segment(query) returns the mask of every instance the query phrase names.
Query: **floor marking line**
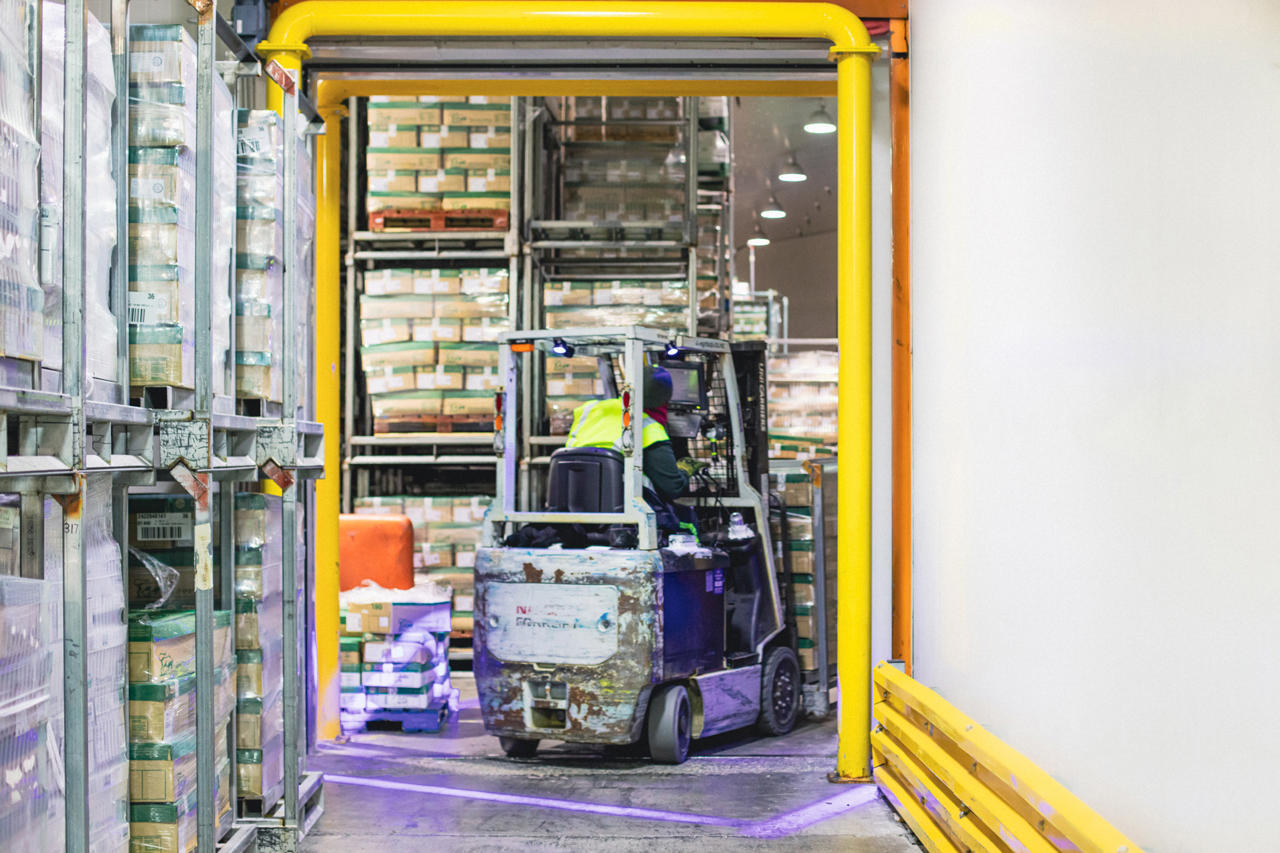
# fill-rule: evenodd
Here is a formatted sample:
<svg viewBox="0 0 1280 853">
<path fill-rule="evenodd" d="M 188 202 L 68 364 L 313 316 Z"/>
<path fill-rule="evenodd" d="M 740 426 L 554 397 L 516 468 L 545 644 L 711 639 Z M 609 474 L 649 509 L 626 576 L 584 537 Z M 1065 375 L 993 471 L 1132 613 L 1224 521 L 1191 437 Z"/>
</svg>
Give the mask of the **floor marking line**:
<svg viewBox="0 0 1280 853">
<path fill-rule="evenodd" d="M 407 791 L 463 799 L 529 806 L 611 816 L 715 826 L 740 827 L 744 822 L 740 820 L 703 815 L 689 814 L 633 807 L 615 806 L 566 800 L 469 790 L 339 775 L 325 774 L 324 781 L 329 782 L 388 790 Z"/>
<path fill-rule="evenodd" d="M 790 812 L 745 826 L 741 830 L 743 835 L 756 838 L 773 839 L 793 834 L 817 823 L 864 805 L 874 800 L 878 794 L 876 785 L 866 784 Z"/>
</svg>

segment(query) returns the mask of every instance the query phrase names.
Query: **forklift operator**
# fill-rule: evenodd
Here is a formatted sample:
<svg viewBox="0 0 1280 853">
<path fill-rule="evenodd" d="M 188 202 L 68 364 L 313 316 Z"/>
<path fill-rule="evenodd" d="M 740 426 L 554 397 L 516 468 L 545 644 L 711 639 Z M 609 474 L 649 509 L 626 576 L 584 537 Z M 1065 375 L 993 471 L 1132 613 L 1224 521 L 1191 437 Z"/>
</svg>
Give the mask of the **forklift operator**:
<svg viewBox="0 0 1280 853">
<path fill-rule="evenodd" d="M 668 403 L 671 399 L 673 386 L 670 373 L 662 367 L 646 366 L 644 373 L 644 400 L 647 405 L 644 411 L 642 428 L 643 470 L 646 487 L 652 489 L 663 502 L 671 502 L 685 491 L 698 465 L 694 460 L 688 458 L 677 461 L 666 427 Z M 566 447 L 599 447 L 622 451 L 622 400 L 618 398 L 590 401 L 576 408 Z"/>
</svg>

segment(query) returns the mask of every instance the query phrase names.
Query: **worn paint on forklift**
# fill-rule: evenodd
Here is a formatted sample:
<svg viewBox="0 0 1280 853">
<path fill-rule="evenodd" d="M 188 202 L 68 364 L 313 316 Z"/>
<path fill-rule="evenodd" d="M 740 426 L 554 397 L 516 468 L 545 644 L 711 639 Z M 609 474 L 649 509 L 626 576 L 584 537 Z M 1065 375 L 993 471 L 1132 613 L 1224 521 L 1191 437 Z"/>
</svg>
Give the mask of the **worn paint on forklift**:
<svg viewBox="0 0 1280 853">
<path fill-rule="evenodd" d="M 627 744 L 638 740 L 655 674 L 662 670 L 661 628 L 659 624 L 661 560 L 657 552 L 608 549 L 556 550 L 480 549 L 476 563 L 476 629 L 474 666 L 485 725 L 491 733 L 516 737 L 568 738 L 576 742 Z"/>
</svg>

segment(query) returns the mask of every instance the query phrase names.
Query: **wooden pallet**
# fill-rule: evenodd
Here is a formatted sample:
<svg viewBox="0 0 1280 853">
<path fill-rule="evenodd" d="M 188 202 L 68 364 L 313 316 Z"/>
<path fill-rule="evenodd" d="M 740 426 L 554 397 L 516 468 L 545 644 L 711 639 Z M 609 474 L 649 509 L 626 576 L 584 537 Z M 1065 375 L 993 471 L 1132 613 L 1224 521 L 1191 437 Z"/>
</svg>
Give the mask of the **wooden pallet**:
<svg viewBox="0 0 1280 853">
<path fill-rule="evenodd" d="M 474 660 L 473 655 L 473 635 L 469 632 L 452 632 L 450 636 L 449 659 L 451 671 L 469 672 L 473 671 Z"/>
<path fill-rule="evenodd" d="M 396 208 L 369 213 L 369 229 L 374 232 L 455 232 L 490 230 L 505 231 L 509 228 L 510 212 L 502 209 L 486 209 L 451 211 L 436 210 L 430 211 Z"/>
<path fill-rule="evenodd" d="M 343 732 L 362 731 L 396 731 L 422 733 L 434 733 L 440 731 L 448 720 L 449 712 L 447 703 L 438 707 L 425 710 L 386 710 L 355 712 L 340 712 L 340 724 Z"/>
<path fill-rule="evenodd" d="M 374 434 L 431 432 L 442 433 L 479 432 L 492 432 L 494 428 L 494 417 L 491 413 L 481 415 L 421 415 L 374 418 Z"/>
</svg>

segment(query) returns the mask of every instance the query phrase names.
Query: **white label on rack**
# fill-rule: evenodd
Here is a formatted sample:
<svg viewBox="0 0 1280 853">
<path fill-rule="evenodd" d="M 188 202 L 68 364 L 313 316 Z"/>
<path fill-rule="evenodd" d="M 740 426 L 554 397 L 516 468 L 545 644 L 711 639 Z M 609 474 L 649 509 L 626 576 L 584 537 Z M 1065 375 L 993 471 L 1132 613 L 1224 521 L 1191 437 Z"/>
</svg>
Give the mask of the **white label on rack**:
<svg viewBox="0 0 1280 853">
<path fill-rule="evenodd" d="M 136 513 L 135 539 L 140 542 L 172 541 L 180 545 L 192 545 L 193 525 L 193 517 L 186 513 Z"/>
<path fill-rule="evenodd" d="M 130 195 L 132 199 L 149 200 L 160 200 L 165 198 L 165 192 L 166 182 L 160 179 L 152 178 L 141 178 L 135 177 L 130 179 Z"/>
<path fill-rule="evenodd" d="M 135 51 L 130 53 L 130 70 L 131 74 L 150 73 L 157 73 L 164 70 L 166 62 L 165 53 L 157 52 Z"/>
<path fill-rule="evenodd" d="M 384 147 L 388 147 L 390 133 L 383 131 L 370 131 L 369 146 L 379 148 Z"/>
<path fill-rule="evenodd" d="M 128 322 L 138 324 L 153 324 L 169 322 L 170 314 L 169 298 L 165 295 L 149 292 L 129 292 L 128 297 Z"/>
</svg>

